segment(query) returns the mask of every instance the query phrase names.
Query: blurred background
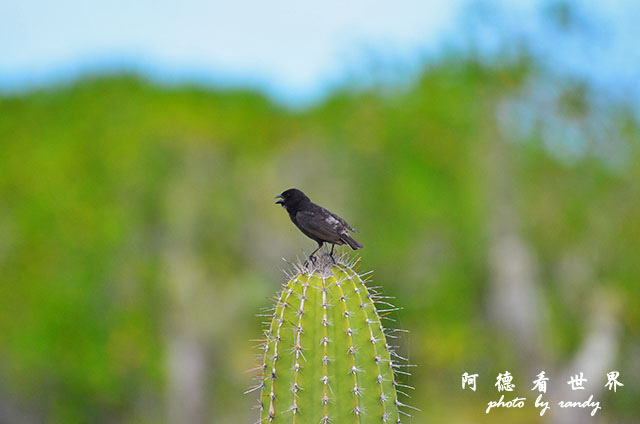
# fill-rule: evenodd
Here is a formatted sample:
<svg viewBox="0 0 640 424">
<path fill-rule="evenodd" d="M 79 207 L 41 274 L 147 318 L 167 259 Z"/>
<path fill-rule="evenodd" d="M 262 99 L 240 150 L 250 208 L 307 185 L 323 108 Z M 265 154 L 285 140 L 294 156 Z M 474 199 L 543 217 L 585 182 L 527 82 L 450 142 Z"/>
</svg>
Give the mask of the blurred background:
<svg viewBox="0 0 640 424">
<path fill-rule="evenodd" d="M 374 270 L 374 281 L 403 308 L 392 317 L 410 332 L 399 341 L 403 353 L 417 368 L 404 382 L 416 388 L 409 403 L 421 409 L 410 422 L 479 423 L 640 423 L 640 102 L 640 3 L 630 1 L 430 1 L 301 3 L 288 0 L 226 4 L 210 2 L 52 2 L 8 0 L 0 6 L 0 423 L 251 423 L 257 421 L 256 394 L 242 395 L 249 386 L 262 319 L 256 316 L 283 283 L 285 263 L 315 246 L 296 230 L 272 198 L 288 187 L 300 187 L 319 203 L 345 217 L 360 231 L 362 270 Z M 602 411 L 553 409 L 540 418 L 531 383 L 542 369 L 550 379 L 548 401 L 569 400 L 574 396 L 566 382 L 571 375 L 584 371 L 586 392 L 601 402 Z M 488 401 L 500 398 L 494 384 L 499 371 L 514 374 L 515 396 L 528 397 L 525 409 L 484 412 Z M 615 394 L 604 387 L 607 371 L 618 370 L 623 385 Z M 461 390 L 461 374 L 478 373 L 477 391 Z"/>
</svg>

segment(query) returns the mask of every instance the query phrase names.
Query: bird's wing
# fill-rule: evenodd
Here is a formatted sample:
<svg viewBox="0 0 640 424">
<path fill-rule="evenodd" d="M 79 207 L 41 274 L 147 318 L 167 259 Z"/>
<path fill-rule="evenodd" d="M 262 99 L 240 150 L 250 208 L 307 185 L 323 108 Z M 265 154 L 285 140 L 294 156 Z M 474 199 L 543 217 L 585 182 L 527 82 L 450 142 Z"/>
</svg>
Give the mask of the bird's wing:
<svg viewBox="0 0 640 424">
<path fill-rule="evenodd" d="M 349 225 L 346 220 L 345 220 L 339 216 L 329 211 L 324 208 L 322 208 L 327 214 L 332 216 L 335 219 L 345 228 L 353 232 L 359 233 L 358 232 L 360 231 L 358 231 Z"/>
<path fill-rule="evenodd" d="M 319 212 L 304 210 L 306 211 L 299 211 L 296 215 L 296 219 L 300 227 L 311 234 L 325 241 L 331 242 L 340 240 L 340 233 L 344 231 L 341 222 L 331 214 L 317 213 Z"/>
</svg>

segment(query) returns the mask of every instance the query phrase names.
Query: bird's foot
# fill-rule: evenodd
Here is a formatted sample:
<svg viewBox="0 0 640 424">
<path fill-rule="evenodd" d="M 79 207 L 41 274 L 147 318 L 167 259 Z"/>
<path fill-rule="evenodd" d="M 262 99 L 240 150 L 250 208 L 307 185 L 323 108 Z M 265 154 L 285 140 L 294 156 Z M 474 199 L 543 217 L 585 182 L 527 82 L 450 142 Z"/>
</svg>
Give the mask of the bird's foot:
<svg viewBox="0 0 640 424">
<path fill-rule="evenodd" d="M 310 264 L 316 265 L 315 264 L 317 260 L 317 259 L 314 255 L 310 255 L 305 261 L 303 265 L 306 267 L 304 268 L 308 268 Z"/>
</svg>

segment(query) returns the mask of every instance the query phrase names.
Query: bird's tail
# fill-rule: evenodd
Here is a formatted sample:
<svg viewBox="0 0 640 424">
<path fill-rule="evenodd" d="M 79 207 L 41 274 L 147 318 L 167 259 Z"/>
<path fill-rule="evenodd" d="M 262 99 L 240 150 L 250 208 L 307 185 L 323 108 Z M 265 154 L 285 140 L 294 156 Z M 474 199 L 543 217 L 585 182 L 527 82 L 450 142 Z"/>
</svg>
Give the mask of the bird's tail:
<svg viewBox="0 0 640 424">
<path fill-rule="evenodd" d="M 353 250 L 356 250 L 362 248 L 364 246 L 354 239 L 348 234 L 342 234 L 341 236 L 341 240 L 342 240 L 350 246 Z"/>
</svg>

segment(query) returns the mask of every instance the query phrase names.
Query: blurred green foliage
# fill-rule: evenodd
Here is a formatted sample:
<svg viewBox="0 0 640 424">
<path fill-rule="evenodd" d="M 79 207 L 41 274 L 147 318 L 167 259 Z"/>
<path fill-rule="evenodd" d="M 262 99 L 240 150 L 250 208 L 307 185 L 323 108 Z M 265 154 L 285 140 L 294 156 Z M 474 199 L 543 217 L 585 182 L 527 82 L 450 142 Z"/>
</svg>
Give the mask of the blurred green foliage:
<svg viewBox="0 0 640 424">
<path fill-rule="evenodd" d="M 545 352 L 561 364 L 578 348 L 591 307 L 586 296 L 602 286 L 620 301 L 622 334 L 616 363 L 626 387 L 615 394 L 603 396 L 603 415 L 633 421 L 640 418 L 638 374 L 640 343 L 640 260 L 640 128 L 632 107 L 612 101 L 591 105 L 594 94 L 586 85 L 557 80 L 548 105 L 529 100 L 548 77 L 526 58 L 493 65 L 470 59 L 445 58 L 429 66 L 412 87 L 401 90 L 339 90 L 320 105 L 298 111 L 285 110 L 254 92 L 211 90 L 192 86 L 159 87 L 132 75 L 86 78 L 71 84 L 0 99 L 0 396 L 34 419 L 58 423 L 89 422 L 151 423 L 165 421 L 167 332 L 173 318 L 164 251 L 173 221 L 167 218 L 183 207 L 168 190 L 192 166 L 202 167 L 202 180 L 189 191 L 177 190 L 198 205 L 190 251 L 205 274 L 210 296 L 202 296 L 203 341 L 207 352 L 207 393 L 210 423 L 252 422 L 252 400 L 241 392 L 252 383 L 244 370 L 252 367 L 253 339 L 260 335 L 260 318 L 254 316 L 283 281 L 281 257 L 292 258 L 315 246 L 295 229 L 271 198 L 288 187 L 300 187 L 319 203 L 347 218 L 361 232 L 363 269 L 375 269 L 374 280 L 405 309 L 394 317 L 412 333 L 401 341 L 403 350 L 418 367 L 408 383 L 416 387 L 412 404 L 421 408 L 414 422 L 489 422 L 499 416 L 512 422 L 539 422 L 536 410 L 483 414 L 487 401 L 497 398 L 492 382 L 506 368 L 514 374 L 517 387 L 528 392 L 533 377 L 514 353 L 514 346 L 488 319 L 489 237 L 497 190 L 492 172 L 507 173 L 519 230 L 534 254 L 538 279 L 554 323 L 545 329 Z M 459 390 L 460 376 L 465 371 L 480 373 L 478 393 Z M 496 162 L 490 153 L 498 142 L 504 150 L 503 160 Z"/>
</svg>

